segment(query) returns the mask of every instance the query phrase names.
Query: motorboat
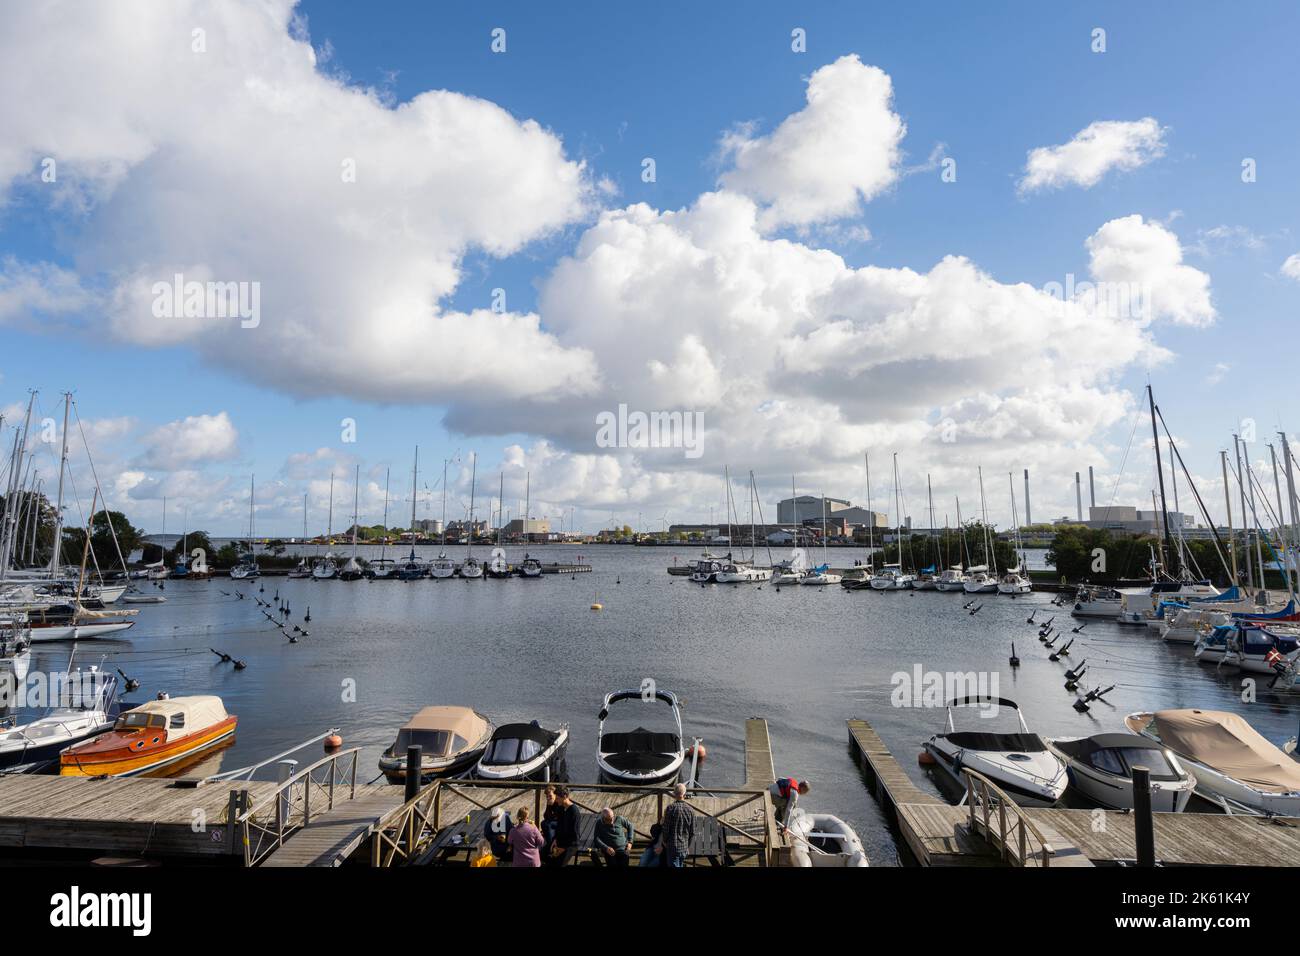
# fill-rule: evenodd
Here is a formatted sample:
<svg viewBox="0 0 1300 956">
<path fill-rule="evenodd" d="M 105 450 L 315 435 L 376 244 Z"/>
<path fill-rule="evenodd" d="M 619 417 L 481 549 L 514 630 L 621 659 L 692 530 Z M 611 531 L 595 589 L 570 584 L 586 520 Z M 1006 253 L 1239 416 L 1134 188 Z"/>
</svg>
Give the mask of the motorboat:
<svg viewBox="0 0 1300 956">
<path fill-rule="evenodd" d="M 962 584 L 962 590 L 966 593 L 972 594 L 985 593 L 993 593 L 997 591 L 998 581 L 997 577 L 991 574 L 987 565 L 978 565 L 968 568 Z"/>
<path fill-rule="evenodd" d="M 1129 730 L 1155 741 L 1172 752 L 1195 780 L 1196 793 L 1230 813 L 1291 816 L 1300 815 L 1300 763 L 1259 734 L 1242 717 L 1228 712 L 1194 709 L 1172 709 L 1129 714 L 1124 721 Z"/>
<path fill-rule="evenodd" d="M 66 750 L 60 756 L 60 774 L 64 776 L 134 776 L 158 771 L 193 758 L 233 739 L 238 717 L 227 713 L 220 697 L 209 695 L 156 699 L 121 713 L 109 731 Z"/>
<path fill-rule="evenodd" d="M 959 592 L 964 591 L 966 575 L 961 565 L 957 565 L 945 569 L 941 572 L 936 580 L 936 589 L 943 592 Z"/>
<path fill-rule="evenodd" d="M 713 558 L 696 560 L 689 577 L 692 582 L 701 584 L 710 583 L 717 583 L 718 575 L 729 562 L 729 559 L 719 558 Z"/>
<path fill-rule="evenodd" d="M 875 590 L 901 590 L 913 588 L 916 576 L 903 572 L 901 564 L 885 564 L 871 577 L 871 587 Z"/>
<path fill-rule="evenodd" d="M 532 579 L 541 577 L 543 573 L 542 563 L 537 559 L 525 554 L 524 559 L 518 569 L 519 576 Z"/>
<path fill-rule="evenodd" d="M 679 700 L 674 694 L 662 690 L 645 691 L 633 689 L 613 692 L 605 696 L 598 718 L 597 766 L 603 778 L 615 783 L 643 786 L 672 783 L 678 776 L 686 759 Z M 607 731 L 604 726 L 613 705 L 625 701 L 633 701 L 647 704 L 664 703 L 670 708 L 676 731 L 651 731 L 639 725 L 630 731 Z"/>
<path fill-rule="evenodd" d="M 469 707 L 441 705 L 422 708 L 400 729 L 394 742 L 380 757 L 378 765 L 389 782 L 399 784 L 405 782 L 408 748 L 415 745 L 421 748 L 421 782 L 463 773 L 476 765 L 492 737 L 495 728 L 488 718 Z"/>
<path fill-rule="evenodd" d="M 1300 641 L 1295 628 L 1282 625 L 1267 627 L 1239 622 L 1229 626 L 1227 649 L 1222 662 L 1225 667 L 1233 667 L 1243 671 L 1262 674 L 1280 674 L 1300 659 Z"/>
<path fill-rule="evenodd" d="M 969 769 L 989 779 L 1021 807 L 1052 807 L 1059 801 L 1067 788 L 1068 777 L 1064 763 L 1037 734 L 1031 732 L 1017 703 L 1004 698 L 977 695 L 953 699 L 947 705 L 947 730 L 931 737 L 924 749 L 963 792 L 967 786 L 961 770 Z M 1000 716 L 1004 707 L 1015 715 L 1017 726 L 1009 732 L 982 729 Z M 970 715 L 991 709 L 994 717 L 975 715 L 969 724 L 980 729 L 957 730 L 958 716 L 965 726 Z"/>
<path fill-rule="evenodd" d="M 502 725 L 496 729 L 474 768 L 473 776 L 485 780 L 541 781 L 562 780 L 566 775 L 566 753 L 569 740 L 568 724 L 562 724 L 555 730 L 544 729 L 537 720 L 527 723 L 513 723 Z"/>
<path fill-rule="evenodd" d="M 1076 617 L 1116 619 L 1123 609 L 1123 594 L 1114 588 L 1090 585 L 1082 585 L 1077 591 L 1075 601 L 1070 613 Z"/>
<path fill-rule="evenodd" d="M 23 725 L 0 726 L 0 769 L 26 768 L 39 769 L 58 759 L 60 754 L 67 748 L 112 729 L 119 714 L 118 678 L 92 667 L 71 672 L 61 692 L 59 706 L 51 708 L 42 716 Z"/>
<path fill-rule="evenodd" d="M 1022 572 L 1021 567 L 1018 565 L 1006 570 L 998 579 L 996 591 L 1000 594 L 1011 595 L 1018 595 L 1031 593 L 1032 589 L 1031 582 Z"/>
<path fill-rule="evenodd" d="M 841 583 L 841 576 L 831 571 L 828 564 L 822 564 L 807 571 L 799 580 L 799 585 L 818 586 L 825 586 Z"/>
<path fill-rule="evenodd" d="M 812 813 L 796 807 L 786 825 L 787 840 L 791 845 L 791 862 L 797 867 L 869 867 L 869 861 L 856 832 L 840 818 L 830 814 Z"/>
<path fill-rule="evenodd" d="M 1087 737 L 1050 739 L 1048 745 L 1067 765 L 1071 787 L 1095 803 L 1109 809 L 1130 810 L 1134 808 L 1132 769 L 1137 765 L 1148 768 L 1152 810 L 1160 812 L 1183 812 L 1191 797 L 1196 782 L 1168 749 L 1146 737 L 1130 733 L 1105 733 Z"/>
</svg>

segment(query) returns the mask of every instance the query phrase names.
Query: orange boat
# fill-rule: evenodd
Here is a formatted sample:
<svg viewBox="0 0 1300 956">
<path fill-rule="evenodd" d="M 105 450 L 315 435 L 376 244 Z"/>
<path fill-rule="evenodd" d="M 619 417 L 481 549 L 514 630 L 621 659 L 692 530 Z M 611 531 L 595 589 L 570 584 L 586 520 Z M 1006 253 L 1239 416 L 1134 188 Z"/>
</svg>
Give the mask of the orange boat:
<svg viewBox="0 0 1300 956">
<path fill-rule="evenodd" d="M 152 701 L 122 713 L 111 730 L 87 742 L 65 750 L 60 757 L 60 774 L 71 776 L 131 776 L 159 769 L 192 757 L 232 737 L 236 731 L 237 716 L 227 714 L 221 699 L 215 696 L 193 696 Z"/>
</svg>

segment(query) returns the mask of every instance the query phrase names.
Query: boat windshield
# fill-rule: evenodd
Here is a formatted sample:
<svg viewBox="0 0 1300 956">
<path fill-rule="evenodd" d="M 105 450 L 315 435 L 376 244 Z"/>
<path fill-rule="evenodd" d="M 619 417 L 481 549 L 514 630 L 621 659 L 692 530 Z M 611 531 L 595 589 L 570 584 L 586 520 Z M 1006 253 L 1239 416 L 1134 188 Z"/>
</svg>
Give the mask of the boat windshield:
<svg viewBox="0 0 1300 956">
<path fill-rule="evenodd" d="M 1089 756 L 1089 762 L 1099 770 L 1127 778 L 1132 776 L 1132 766 L 1147 766 L 1152 780 L 1174 781 L 1181 779 L 1181 773 L 1171 762 L 1170 757 L 1160 750 L 1145 748 L 1125 748 L 1100 749 Z"/>
<path fill-rule="evenodd" d="M 403 756 L 409 746 L 421 746 L 423 755 L 441 756 L 446 755 L 450 747 L 457 751 L 464 749 L 468 743 L 465 739 L 446 730 L 412 729 L 405 728 L 400 731 L 391 751 L 394 755 Z"/>
<path fill-rule="evenodd" d="M 534 740 L 514 738 L 501 738 L 491 742 L 481 761 L 487 765 L 510 765 L 529 761 L 540 755 L 544 749 L 542 744 Z"/>
<path fill-rule="evenodd" d="M 128 712 L 118 717 L 114 730 L 135 730 L 149 728 L 165 728 L 167 724 L 166 716 L 141 712 Z"/>
</svg>

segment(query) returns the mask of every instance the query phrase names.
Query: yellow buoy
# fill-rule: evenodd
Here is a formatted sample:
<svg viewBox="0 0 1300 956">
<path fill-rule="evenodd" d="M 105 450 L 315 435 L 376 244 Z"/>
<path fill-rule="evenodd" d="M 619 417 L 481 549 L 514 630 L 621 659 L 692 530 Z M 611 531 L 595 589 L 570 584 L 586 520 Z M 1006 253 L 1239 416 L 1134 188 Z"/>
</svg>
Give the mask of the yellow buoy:
<svg viewBox="0 0 1300 956">
<path fill-rule="evenodd" d="M 598 611 L 603 609 L 603 605 L 600 603 L 592 603 L 591 606 L 591 610 Z"/>
</svg>

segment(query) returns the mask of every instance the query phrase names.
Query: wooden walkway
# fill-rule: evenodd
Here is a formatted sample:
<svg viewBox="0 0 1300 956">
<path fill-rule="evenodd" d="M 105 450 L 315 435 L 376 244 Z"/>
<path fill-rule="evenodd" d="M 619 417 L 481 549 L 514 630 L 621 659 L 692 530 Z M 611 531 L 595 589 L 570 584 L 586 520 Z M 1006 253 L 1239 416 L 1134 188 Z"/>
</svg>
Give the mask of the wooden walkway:
<svg viewBox="0 0 1300 956">
<path fill-rule="evenodd" d="M 310 823 L 296 831 L 260 865 L 264 867 L 332 867 L 342 865 L 370 836 L 379 819 L 404 802 L 404 787 L 386 784 L 358 785 L 356 798 L 337 803 L 334 808 L 312 818 Z"/>
<path fill-rule="evenodd" d="M 41 850 L 72 850 L 113 854 L 215 858 L 236 855 L 226 832 L 229 785 L 184 786 L 167 779 L 125 778 L 100 779 L 37 775 L 0 776 L 0 855 L 6 849 Z M 255 801 L 275 791 L 275 783 L 242 783 Z"/>
<path fill-rule="evenodd" d="M 744 763 L 745 777 L 744 788 L 757 790 L 769 787 L 776 779 L 769 732 L 767 721 L 762 718 L 749 718 L 745 724 L 745 742 Z"/>
<path fill-rule="evenodd" d="M 1001 866 L 1000 855 L 983 837 L 969 829 L 969 808 L 951 805 L 918 789 L 866 720 L 847 721 L 852 749 L 879 804 L 916 860 L 923 866 Z M 1154 818 L 1156 862 L 1166 865 L 1227 866 L 1300 866 L 1300 819 L 1274 819 L 1206 813 L 1155 813 Z M 1133 814 L 1107 810 L 1026 808 L 1022 811 L 1055 850 L 1049 867 L 1128 863 L 1136 860 Z"/>
</svg>

